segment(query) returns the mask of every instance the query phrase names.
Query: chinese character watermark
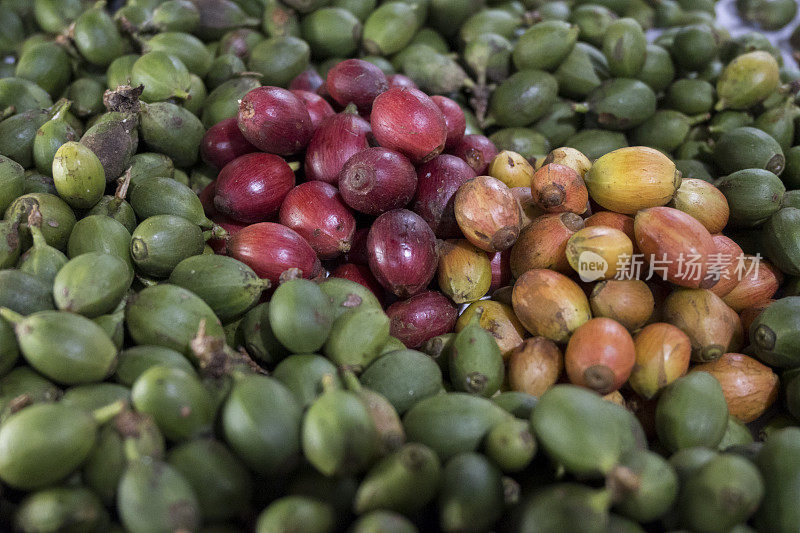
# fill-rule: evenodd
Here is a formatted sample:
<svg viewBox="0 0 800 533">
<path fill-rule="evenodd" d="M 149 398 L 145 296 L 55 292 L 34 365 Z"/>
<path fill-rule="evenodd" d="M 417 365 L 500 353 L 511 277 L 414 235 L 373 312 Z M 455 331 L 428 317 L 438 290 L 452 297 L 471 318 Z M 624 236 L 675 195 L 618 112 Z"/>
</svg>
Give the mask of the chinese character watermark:
<svg viewBox="0 0 800 533">
<path fill-rule="evenodd" d="M 699 254 L 679 254 L 673 258 L 664 253 L 660 256 L 640 254 L 621 254 L 618 258 L 618 267 L 612 278 L 616 280 L 650 280 L 656 277 L 663 279 L 679 279 L 687 281 L 713 281 L 712 285 L 720 281 L 733 279 L 740 281 L 746 279 L 757 280 L 762 259 L 761 254 L 751 255 L 741 254 L 735 258 L 732 254 L 716 253 L 704 257 Z M 607 261 L 594 252 L 584 252 L 581 256 L 580 268 L 578 272 L 583 281 L 592 281 L 602 278 L 607 268 Z M 592 254 L 587 259 L 583 262 L 583 254 Z"/>
</svg>

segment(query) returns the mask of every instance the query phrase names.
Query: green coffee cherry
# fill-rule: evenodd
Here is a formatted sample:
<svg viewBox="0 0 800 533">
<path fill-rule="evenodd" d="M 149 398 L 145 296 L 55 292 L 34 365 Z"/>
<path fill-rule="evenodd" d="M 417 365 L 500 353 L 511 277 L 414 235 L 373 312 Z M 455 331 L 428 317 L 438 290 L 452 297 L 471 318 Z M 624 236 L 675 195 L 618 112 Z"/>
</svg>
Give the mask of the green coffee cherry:
<svg viewBox="0 0 800 533">
<path fill-rule="evenodd" d="M 435 451 L 443 461 L 460 453 L 477 450 L 492 427 L 501 422 L 510 419 L 511 415 L 488 399 L 465 393 L 445 393 L 432 396 L 419 401 L 405 414 L 403 421 L 409 442 L 418 442 L 426 445 Z"/>
<path fill-rule="evenodd" d="M 665 102 L 670 108 L 688 115 L 693 115 L 710 112 L 715 99 L 714 88 L 709 82 L 698 79 L 687 79 L 680 79 L 671 84 L 667 90 L 665 97 Z"/>
<path fill-rule="evenodd" d="M 38 25 L 46 32 L 56 34 L 60 33 L 83 12 L 85 5 L 79 0 L 34 0 L 33 5 L 33 14 Z"/>
<path fill-rule="evenodd" d="M 105 88 L 101 83 L 94 79 L 86 77 L 77 79 L 68 87 L 64 96 L 72 102 L 71 111 L 80 118 L 84 119 L 90 116 L 99 114 L 103 109 L 102 99 Z"/>
<path fill-rule="evenodd" d="M 123 260 L 132 269 L 132 262 L 130 254 L 130 247 L 131 235 L 121 223 L 109 217 L 101 215 L 90 215 L 80 220 L 75 226 L 69 237 L 69 241 L 66 247 L 68 256 L 73 258 L 85 253 L 94 252 L 101 252 L 111 254 Z"/>
<path fill-rule="evenodd" d="M 754 125 L 754 119 L 752 115 L 744 111 L 724 110 L 715 114 L 709 122 L 708 130 L 711 135 L 712 139 L 717 140 L 727 133 L 735 129 Z"/>
<path fill-rule="evenodd" d="M 358 47 L 361 39 L 362 25 L 356 16 L 346 9 L 330 7 L 320 9 L 303 18 L 301 27 L 303 38 L 309 45 L 314 56 L 320 58 L 337 57 L 347 57 L 352 55 Z"/>
<path fill-rule="evenodd" d="M 784 152 L 790 149 L 794 141 L 795 133 L 795 120 L 800 114 L 800 109 L 791 102 L 787 102 L 786 104 L 767 110 L 760 115 L 755 122 L 755 127 L 765 132 L 775 139 L 781 147 Z"/>
<path fill-rule="evenodd" d="M 656 111 L 656 99 L 655 94 L 650 87 L 638 80 L 623 78 L 617 78 L 603 84 L 593 91 L 589 96 L 585 107 L 575 107 L 579 111 L 584 109 L 588 110 L 598 123 L 607 129 L 618 130 L 625 130 L 633 128 L 645 122 Z"/>
<path fill-rule="evenodd" d="M 0 211 L 4 212 L 14 200 L 23 194 L 24 184 L 24 169 L 17 163 L 8 157 L 0 156 Z"/>
<path fill-rule="evenodd" d="M 526 393 L 519 391 L 506 391 L 495 396 L 492 401 L 499 406 L 516 417 L 516 418 L 529 419 L 538 400 L 538 398 Z"/>
<path fill-rule="evenodd" d="M 262 28 L 267 37 L 284 37 L 289 36 L 296 37 L 300 37 L 300 32 L 299 17 L 296 11 L 278 0 L 266 0 L 262 20 Z"/>
<path fill-rule="evenodd" d="M 336 319 L 330 330 L 330 334 L 325 342 L 323 350 L 326 356 L 338 364 L 358 368 L 365 368 L 379 356 L 381 349 L 388 339 L 390 327 L 389 319 L 384 312 L 380 309 L 358 307 L 343 314 Z M 271 319 L 273 312 L 271 307 Z"/>
<path fill-rule="evenodd" d="M 486 438 L 485 453 L 504 472 L 518 472 L 524 470 L 534 458 L 536 451 L 536 442 L 526 421 L 514 419 L 500 423 L 493 427 Z"/>
<path fill-rule="evenodd" d="M 167 284 L 160 284 L 145 288 L 129 301 L 126 308 L 126 323 L 131 336 L 138 345 L 155 345 L 173 349 L 188 356 L 193 355 L 189 345 L 196 335 L 201 322 L 205 320 L 206 333 L 212 337 L 224 337 L 221 325 L 211 309 L 197 296 L 183 288 Z"/>
<path fill-rule="evenodd" d="M 499 125 L 508 127 L 523 126 L 531 124 L 541 117 L 555 101 L 557 95 L 558 83 L 550 74 L 536 70 L 524 70 L 514 74 L 498 86 L 492 95 L 490 103 L 490 113 Z"/>
<path fill-rule="evenodd" d="M 88 216 L 99 215 L 111 218 L 122 224 L 131 233 L 137 226 L 136 216 L 134 210 L 125 199 L 129 183 L 129 175 L 124 179 L 120 180 L 114 195 L 106 195 L 85 214 Z"/>
<path fill-rule="evenodd" d="M 47 193 L 30 193 L 19 197 L 7 208 L 4 219 L 19 222 L 20 234 L 24 247 L 28 246 L 32 240 L 27 225 L 27 220 L 34 207 L 42 214 L 42 234 L 49 245 L 61 250 L 66 249 L 68 240 L 76 223 L 75 214 L 68 204 L 57 196 Z"/>
<path fill-rule="evenodd" d="M 86 384 L 73 386 L 66 390 L 60 401 L 67 405 L 90 412 L 108 405 L 121 401 L 127 404 L 130 399 L 130 392 L 129 388 L 118 384 L 102 382 L 104 383 L 98 383 Z"/>
<path fill-rule="evenodd" d="M 470 452 L 457 455 L 447 462 L 442 471 L 442 480 L 438 503 L 440 511 L 439 524 L 443 531 L 450 532 L 460 531 L 469 528 L 483 529 L 490 527 L 503 513 L 503 487 L 500 471 L 482 455 Z"/>
<path fill-rule="evenodd" d="M 800 436 L 797 428 L 793 427 L 779 430 L 767 437 L 766 442 L 756 459 L 756 463 L 762 475 L 765 489 L 761 505 L 756 516 L 756 523 L 760 529 L 779 531 L 789 531 L 800 515 L 797 506 L 793 505 L 797 494 L 797 488 L 790 482 L 797 475 L 800 455 L 797 438 Z"/>
<path fill-rule="evenodd" d="M 103 380 L 109 373 L 116 359 L 116 348 L 103 330 L 89 319 L 72 313 L 57 311 L 41 311 L 25 317 L 6 311 L 2 315 L 14 325 L 21 351 L 30 365 L 46 377 L 58 382 L 68 384 L 90 383 Z"/>
<path fill-rule="evenodd" d="M 420 24 L 417 14 L 419 7 L 405 2 L 394 1 L 384 4 L 370 14 L 364 23 L 363 41 L 365 49 L 371 54 L 382 55 L 390 55 L 400 51 L 408 45 L 416 32 L 419 28 Z"/>
<path fill-rule="evenodd" d="M 530 27 L 518 40 L 513 50 L 513 61 L 518 70 L 553 70 L 558 67 L 571 51 L 577 39 L 579 28 L 563 21 L 551 20 L 538 23 Z M 542 48 L 552 51 L 546 54 L 541 53 Z"/>
<path fill-rule="evenodd" d="M 304 41 L 294 36 L 276 36 L 262 41 L 253 48 L 247 62 L 248 70 L 262 74 L 261 82 L 266 85 L 287 86 L 292 79 L 306 69 L 309 63 L 310 53 L 310 46 Z"/>
<path fill-rule="evenodd" d="M 348 311 L 358 308 L 365 308 L 370 307 L 376 309 L 382 309 L 380 302 L 370 290 L 359 284 L 343 278 L 329 277 L 318 285 L 330 300 L 333 306 L 334 318 L 335 320 Z"/>
<path fill-rule="evenodd" d="M 111 519 L 99 498 L 89 489 L 78 486 L 76 487 L 56 487 L 37 491 L 26 498 L 21 504 L 17 511 L 15 519 L 17 527 L 23 531 L 41 531 L 50 528 L 65 530 L 71 528 L 86 531 L 96 531 L 107 530 Z"/>
<path fill-rule="evenodd" d="M 285 496 L 274 501 L 259 515 L 256 527 L 256 533 L 287 532 L 295 528 L 310 533 L 325 533 L 334 529 L 336 518 L 334 510 L 331 505 L 303 496 Z"/>
<path fill-rule="evenodd" d="M 442 390 L 442 374 L 438 365 L 425 354 L 412 350 L 403 349 L 387 353 L 370 364 L 361 376 L 361 383 L 369 389 L 379 393 L 387 399 L 400 414 L 404 413 L 420 400 L 438 393 Z"/>
<path fill-rule="evenodd" d="M 725 434 L 718 446 L 719 451 L 725 451 L 732 447 L 749 445 L 754 442 L 753 436 L 746 425 L 736 417 L 729 415 L 728 422 Z"/>
<path fill-rule="evenodd" d="M 796 146 L 784 152 L 786 161 L 784 171 L 781 178 L 789 190 L 797 190 L 800 185 L 800 147 Z"/>
<path fill-rule="evenodd" d="M 407 518 L 401 514 L 389 511 L 378 510 L 370 512 L 365 514 L 360 517 L 352 524 L 352 533 L 371 533 L 379 531 L 389 533 L 418 533 L 416 526 Z"/>
<path fill-rule="evenodd" d="M 4 53 L 14 53 L 17 47 L 25 38 L 25 30 L 22 21 L 19 16 L 10 9 L 4 9 L 0 15 L 0 29 L 2 29 L 0 41 L 0 49 Z"/>
<path fill-rule="evenodd" d="M 461 27 L 459 31 L 460 38 L 465 44 L 470 42 L 482 34 L 487 33 L 492 33 L 497 34 L 509 39 L 513 37 L 515 33 L 521 26 L 523 21 L 521 15 L 504 9 L 490 9 L 481 10 L 468 18 Z"/>
<path fill-rule="evenodd" d="M 132 77 L 132 69 L 134 64 L 141 56 L 134 54 L 130 54 L 117 57 L 109 65 L 106 72 L 106 78 L 107 88 L 113 90 L 122 85 L 130 85 Z"/>
<path fill-rule="evenodd" d="M 451 38 L 456 36 L 460 27 L 468 17 L 482 8 L 482 4 L 474 2 L 470 0 L 431 0 L 429 8 L 429 16 L 428 25 L 438 31 L 447 38 Z"/>
<path fill-rule="evenodd" d="M 800 258 L 800 248 L 794 234 L 800 226 L 800 209 L 792 207 L 784 207 L 769 218 L 764 226 L 763 235 L 767 257 L 784 272 L 793 275 L 800 274 L 798 258 Z M 794 358 L 782 352 L 795 353 L 790 343 L 780 349 L 776 349 L 776 344 L 779 340 L 783 340 L 782 345 L 788 338 L 780 339 L 790 331 L 780 328 L 771 329 L 768 325 L 762 329 L 756 352 L 763 361 L 787 367 Z M 782 305 L 789 306 L 795 302 L 786 302 Z M 783 306 L 777 306 L 775 312 Z M 775 331 L 779 334 L 777 338 Z"/>
<path fill-rule="evenodd" d="M 585 98 L 589 93 L 600 85 L 602 81 L 594 69 L 589 53 L 586 48 L 582 43 L 577 43 L 569 54 L 563 61 L 555 72 L 554 75 L 559 85 L 559 90 L 565 96 L 580 99 Z"/>
<path fill-rule="evenodd" d="M 231 118 L 236 116 L 238 112 L 238 101 L 251 90 L 262 85 L 259 81 L 252 77 L 236 77 L 222 83 L 216 88 L 212 89 L 205 102 L 202 114 L 202 123 L 205 128 L 209 128 L 218 122 L 227 118 Z"/>
<path fill-rule="evenodd" d="M 523 530 L 539 528 L 545 528 L 551 531 L 572 531 L 583 528 L 588 521 L 598 527 L 597 531 L 606 531 L 605 526 L 612 524 L 608 511 L 611 503 L 608 491 L 601 489 L 597 489 L 573 482 L 562 482 L 549 485 L 536 492 L 524 503 L 520 513 L 520 526 Z M 635 527 L 630 533 L 639 532 Z M 625 529 L 618 531 L 629 531 Z"/>
<path fill-rule="evenodd" d="M 446 54 L 450 52 L 450 45 L 440 33 L 431 28 L 423 28 L 416 33 L 410 44 L 424 44 L 434 49 L 439 53 Z M 422 5 L 419 1 L 418 4 Z"/>
<path fill-rule="evenodd" d="M 188 91 L 190 83 L 189 71 L 178 58 L 161 51 L 152 51 L 141 56 L 134 64 L 131 71 L 131 81 L 133 85 L 141 85 L 145 87 L 141 96 L 142 100 L 149 103 L 162 101 L 172 97 L 184 99 L 188 97 Z"/>
<path fill-rule="evenodd" d="M 257 303 L 262 293 L 270 284 L 268 280 L 259 279 L 253 270 L 243 263 L 230 257 L 215 255 L 198 255 L 184 259 L 176 266 L 170 275 L 169 282 L 187 289 L 198 295 L 208 304 L 224 324 L 242 315 Z"/>
<path fill-rule="evenodd" d="M 33 166 L 33 146 L 37 130 L 51 117 L 45 110 L 34 109 L 17 114 L 0 122 L 0 153 L 27 168 Z"/>
<path fill-rule="evenodd" d="M 559 100 L 552 107 L 549 113 L 545 114 L 540 120 L 535 123 L 532 129 L 536 132 L 545 137 L 550 146 L 555 147 L 564 145 L 566 141 L 578 131 L 580 124 L 579 114 L 574 111 L 571 103 L 563 100 Z M 543 151 L 540 147 L 535 150 L 537 154 Z M 526 149 L 526 153 L 532 153 L 530 149 Z"/>
<path fill-rule="evenodd" d="M 682 488 L 678 506 L 682 524 L 694 530 L 717 531 L 724 531 L 746 521 L 757 509 L 764 494 L 764 482 L 758 468 L 752 463 L 744 458 L 731 454 L 722 454 L 712 459 L 687 479 Z"/>
<path fill-rule="evenodd" d="M 642 68 L 636 76 L 636 79 L 645 82 L 654 91 L 659 93 L 668 87 L 675 77 L 675 67 L 669 54 L 665 49 L 654 44 L 647 44 L 647 57 Z"/>
<path fill-rule="evenodd" d="M 177 167 L 191 167 L 197 160 L 199 147 L 204 131 L 202 124 L 198 118 L 191 112 L 174 104 L 165 102 L 159 102 L 152 104 L 144 104 L 140 117 L 140 132 L 142 139 L 149 147 L 171 158 Z"/>
<path fill-rule="evenodd" d="M 19 358 L 19 347 L 17 344 L 17 339 L 14 333 L 14 329 L 8 321 L 4 318 L 0 318 L 0 378 L 4 377 L 9 374 Z M 8 396 L 14 393 L 5 387 L 3 389 L 3 395 Z M 1 380 L 0 385 L 4 385 Z"/>
<path fill-rule="evenodd" d="M 505 128 L 495 132 L 490 136 L 490 140 L 494 143 L 498 150 L 508 150 L 516 152 L 530 160 L 543 157 L 551 150 L 551 144 L 544 135 L 533 128 Z"/>
<path fill-rule="evenodd" d="M 310 406 L 323 391 L 322 384 L 324 379 L 330 379 L 332 387 L 338 387 L 342 386 L 337 374 L 337 367 L 326 358 L 315 354 L 297 354 L 288 356 L 277 365 L 272 373 L 273 377 L 285 385 L 295 396 L 304 409 Z"/>
<path fill-rule="evenodd" d="M 497 82 L 507 78 L 509 74 L 513 46 L 509 40 L 499 35 L 492 33 L 482 33 L 466 44 L 464 51 L 464 60 L 479 80 L 485 80 Z"/>
<path fill-rule="evenodd" d="M 267 364 L 274 364 L 288 355 L 288 351 L 280 342 L 275 335 L 270 324 L 269 313 L 270 302 L 265 302 L 258 305 L 246 313 L 239 326 L 244 345 L 249 355 Z"/>
<path fill-rule="evenodd" d="M 156 8 L 153 12 L 152 17 L 152 23 L 160 32 L 191 32 L 196 29 L 200 22 L 200 12 L 196 6 L 188 0 L 168 0 Z"/>
<path fill-rule="evenodd" d="M 609 25 L 603 38 L 602 47 L 603 52 L 608 60 L 612 74 L 619 77 L 635 77 L 641 70 L 645 63 L 647 52 L 647 41 L 642 28 L 636 20 L 626 17 L 615 21 Z"/>
<path fill-rule="evenodd" d="M 715 108 L 719 111 L 727 108 L 732 109 L 745 109 L 751 107 L 766 98 L 777 88 L 779 81 L 779 66 L 773 56 L 766 52 L 758 51 L 744 54 L 737 57 L 727 65 L 717 81 L 716 87 L 719 99 Z"/>
<path fill-rule="evenodd" d="M 0 386 L 2 386 L 3 394 L 0 398 L 0 404 L 5 410 L 10 401 L 22 395 L 26 396 L 34 403 L 53 402 L 59 400 L 63 392 L 54 384 L 27 366 L 21 366 L 9 371 L 0 379 Z M 10 323 L 2 319 L 13 339 L 14 333 Z M 4 411 L 4 422 L 7 414 L 11 414 L 9 410 Z"/>
<path fill-rule="evenodd" d="M 202 111 L 207 95 L 207 90 L 201 78 L 195 74 L 190 74 L 190 78 L 189 95 L 184 103 L 184 107 L 197 117 Z"/>
<path fill-rule="evenodd" d="M 124 315 L 124 308 L 117 307 L 113 313 L 101 315 L 92 319 L 94 323 L 98 325 L 106 334 L 111 340 L 117 350 L 121 350 L 123 346 L 125 338 Z"/>
<path fill-rule="evenodd" d="M 209 428 L 215 413 L 210 394 L 196 375 L 176 368 L 154 366 L 143 372 L 132 385 L 131 392 L 132 403 L 138 412 L 150 415 L 168 440 L 175 441 L 182 441 L 192 438 Z"/>
<path fill-rule="evenodd" d="M 22 315 L 29 315 L 41 311 L 54 309 L 52 298 L 52 288 L 43 280 L 17 269 L 0 270 L 0 280 L 5 285 L 0 288 L 0 306 L 7 307 L 13 311 Z"/>
<path fill-rule="evenodd" d="M 7 419 L 0 429 L 0 447 L 6 451 L 0 457 L 0 479 L 14 487 L 27 490 L 42 488 L 58 482 L 73 472 L 88 456 L 96 440 L 97 423 L 90 413 L 59 403 L 40 403 L 21 410 Z"/>
<path fill-rule="evenodd" d="M 318 285 L 310 281 L 301 279 L 293 279 L 280 285 L 271 299 L 269 309 L 270 324 L 275 335 L 280 342 L 291 351 L 295 353 L 312 353 L 320 349 L 329 335 L 333 321 L 333 312 L 329 301 Z"/>
<path fill-rule="evenodd" d="M 85 11 L 77 18 L 73 31 L 73 40 L 80 54 L 90 63 L 99 67 L 108 66 L 112 61 L 125 53 L 127 48 L 127 44 L 119 32 L 116 25 L 103 6 L 99 5 Z"/>
<path fill-rule="evenodd" d="M 46 175 L 51 175 L 55 156 L 59 148 L 68 141 L 78 141 L 78 133 L 67 120 L 67 115 L 71 106 L 71 101 L 63 101 L 51 120 L 41 126 L 37 132 L 33 145 L 33 159 L 38 171 Z"/>
<path fill-rule="evenodd" d="M 375 8 L 377 4 L 377 0 L 335 0 L 330 4 L 334 7 L 344 8 L 354 14 L 359 20 L 363 22 Z"/>
<path fill-rule="evenodd" d="M 797 13 L 797 5 L 794 1 L 784 0 L 739 0 L 736 5 L 740 15 L 744 20 L 754 23 L 761 28 L 768 31 L 774 31 L 782 29 L 792 21 Z"/>
<path fill-rule="evenodd" d="M 121 259 L 113 255 L 97 252 L 93 252 L 80 255 L 72 259 L 59 270 L 54 280 L 53 291 L 55 303 L 59 309 L 73 312 L 92 318 L 113 311 L 122 300 L 130 287 L 132 276 L 127 264 Z"/>
<path fill-rule="evenodd" d="M 304 456 L 318 471 L 326 476 L 352 474 L 363 471 L 372 461 L 377 450 L 378 436 L 374 423 L 367 408 L 357 395 L 348 391 L 332 389 L 326 391 L 312 404 L 306 413 L 302 427 L 302 443 Z"/>
<path fill-rule="evenodd" d="M 190 373 L 194 372 L 194 368 L 186 357 L 179 352 L 165 347 L 157 346 L 140 345 L 123 350 L 118 357 L 118 361 L 114 376 L 117 381 L 129 387 L 148 369 L 154 366 L 161 366 L 183 370 Z"/>
<path fill-rule="evenodd" d="M 159 153 L 149 153 L 145 152 L 132 156 L 130 164 L 130 189 L 135 188 L 136 184 L 146 179 L 153 177 L 163 177 L 172 178 L 175 170 L 172 160 L 166 155 Z"/>
<path fill-rule="evenodd" d="M 237 56 L 233 54 L 222 54 L 214 59 L 209 73 L 205 79 L 205 85 L 208 91 L 212 91 L 227 81 L 231 80 L 241 73 L 245 72 L 246 68 L 244 62 Z"/>
<path fill-rule="evenodd" d="M 700 161 L 693 159 L 675 159 L 676 168 L 681 172 L 683 179 L 687 179 L 694 178 L 713 183 L 714 177 L 710 166 Z M 684 143 L 678 150 L 680 151 L 681 147 L 685 146 L 688 143 Z M 678 152 L 676 152 L 676 157 L 678 156 Z"/>
<path fill-rule="evenodd" d="M 12 221 L 5 221 L 0 221 L 0 268 L 5 269 L 9 269 L 15 266 L 20 256 L 21 247 L 19 231 L 19 223 Z"/>
<path fill-rule="evenodd" d="M 631 431 L 615 421 L 612 415 L 612 404 L 606 403 L 596 394 L 572 385 L 557 385 L 542 395 L 532 415 L 531 421 L 533 429 L 538 441 L 550 457 L 564 466 L 567 471 L 586 476 L 595 476 L 608 473 L 617 463 L 623 451 L 622 442 L 625 432 Z"/>
<path fill-rule="evenodd" d="M 718 54 L 718 38 L 710 27 L 703 25 L 692 25 L 683 27 L 675 34 L 671 49 L 673 60 L 683 71 L 697 71 L 703 68 Z"/>
<path fill-rule="evenodd" d="M 122 7 L 114 13 L 113 18 L 119 25 L 124 25 L 136 31 L 146 27 L 151 14 L 152 10 L 137 4 L 129 4 Z"/>
<path fill-rule="evenodd" d="M 379 393 L 363 387 L 351 369 L 343 369 L 340 373 L 347 389 L 355 394 L 366 407 L 375 427 L 377 435 L 377 455 L 384 456 L 397 450 L 406 442 L 405 433 L 400 417 L 395 409 L 389 401 Z M 324 377 L 323 389 L 329 384 L 329 378 Z"/>
<path fill-rule="evenodd" d="M 202 515 L 207 520 L 219 520 L 236 519 L 248 510 L 253 487 L 251 475 L 243 464 L 226 446 L 215 440 L 202 438 L 187 442 L 172 449 L 167 460 L 189 483 L 197 496 Z"/>
<path fill-rule="evenodd" d="M 659 518 L 668 511 L 678 495 L 678 477 L 673 467 L 661 456 L 648 450 L 633 450 L 623 455 L 619 465 L 611 472 L 608 484 L 615 493 L 615 509 L 622 515 L 642 523 L 650 522 Z"/>
<path fill-rule="evenodd" d="M 11 106 L 17 114 L 36 109 L 48 107 L 53 103 L 47 91 L 46 91 L 33 81 L 19 77 L 10 77 L 0 80 L 0 109 L 5 109 Z"/>
<path fill-rule="evenodd" d="M 69 82 L 72 74 L 69 57 L 62 46 L 52 42 L 35 45 L 29 48 L 20 57 L 17 63 L 15 73 L 17 77 L 33 81 L 50 94 L 56 96 L 61 94 Z"/>
<path fill-rule="evenodd" d="M 141 458 L 130 462 L 120 480 L 116 503 L 121 522 L 128 531 L 139 533 L 150 531 L 177 530 L 193 531 L 198 529 L 201 521 L 200 510 L 197 498 L 191 486 L 181 474 L 172 466 L 157 459 L 149 458 Z"/>
<path fill-rule="evenodd" d="M 127 466 L 127 459 L 125 455 L 125 441 L 113 423 L 100 428 L 95 445 L 82 467 L 81 477 L 83 482 L 107 505 L 112 505 L 115 500 L 119 481 Z M 164 445 L 162 436 L 160 441 L 162 453 Z"/>
<path fill-rule="evenodd" d="M 438 490 L 441 476 L 441 463 L 435 452 L 426 446 L 418 443 L 409 443 L 377 463 L 369 470 L 359 487 L 354 502 L 354 511 L 359 514 L 380 509 L 395 511 L 411 515 L 417 512 L 434 498 Z"/>
<path fill-rule="evenodd" d="M 688 375 L 678 379 L 666 388 L 659 398 L 655 413 L 656 427 L 660 442 L 669 450 L 674 451 L 693 446 L 716 447 L 723 437 L 727 423 L 727 407 L 721 387 L 716 379 L 706 372 L 693 372 Z"/>
<path fill-rule="evenodd" d="M 139 219 L 143 220 L 156 215 L 172 215 L 181 217 L 205 228 L 210 228 L 213 224 L 204 214 L 202 205 L 196 194 L 188 187 L 171 178 L 159 177 L 153 177 L 136 182 L 137 186 L 132 191 L 129 196 L 130 204 Z"/>
<path fill-rule="evenodd" d="M 644 122 L 631 131 L 631 141 L 637 145 L 649 146 L 670 153 L 683 143 L 693 122 L 691 118 L 677 111 L 669 110 L 659 110 Z M 706 116 L 702 116 L 697 120 L 702 120 Z"/>
<path fill-rule="evenodd" d="M 760 129 L 749 127 L 740 127 L 727 132 L 718 139 L 714 149 L 714 160 L 723 173 L 732 173 L 740 170 L 751 169 L 765 169 L 779 176 L 783 171 L 785 164 L 785 159 L 782 149 L 776 140 Z"/>
<path fill-rule="evenodd" d="M 581 40 L 589 43 L 595 46 L 601 46 L 603 38 L 608 28 L 616 18 L 615 14 L 605 6 L 592 4 L 576 5 L 570 16 L 570 20 L 573 24 L 577 25 L 580 31 L 579 35 Z"/>
<path fill-rule="evenodd" d="M 235 380 L 229 396 L 221 410 L 221 426 L 226 441 L 237 455 L 254 471 L 263 475 L 274 475 L 288 472 L 292 469 L 300 451 L 300 429 L 302 410 L 292 393 L 278 381 L 273 378 L 251 374 Z"/>
<path fill-rule="evenodd" d="M 212 55 L 198 38 L 188 33 L 172 31 L 160 33 L 147 40 L 144 47 L 147 52 L 160 51 L 171 55 L 180 61 L 190 73 L 203 77 L 209 72 L 213 59 Z M 154 68 L 149 72 L 154 73 L 158 72 L 158 68 Z M 134 67 L 134 76 L 138 70 Z"/>
<path fill-rule="evenodd" d="M 439 53 L 428 45 L 420 44 L 415 44 L 408 47 L 395 57 L 395 61 L 403 57 L 400 66 L 404 74 L 415 80 L 420 88 L 431 93 L 450 93 L 458 90 L 467 83 L 466 74 L 459 64 L 449 56 Z"/>
<path fill-rule="evenodd" d="M 90 149 L 77 142 L 69 141 L 64 144 L 56 151 L 52 166 L 54 182 L 59 195 L 72 206 L 78 208 L 90 208 L 99 201 L 103 194 L 105 187 L 105 173 L 99 159 Z"/>
<path fill-rule="evenodd" d="M 571 6 L 565 2 L 560 0 L 546 3 L 538 7 L 535 12 L 537 17 L 542 20 L 568 20 L 571 13 Z M 511 2 L 503 5 L 503 8 L 515 14 L 521 15 L 525 15 L 524 6 Z"/>
<path fill-rule="evenodd" d="M 479 319 L 482 313 L 482 309 L 477 310 L 465 328 L 458 332 L 453 342 L 449 370 L 450 379 L 455 390 L 490 397 L 500 389 L 504 375 L 504 368 L 502 355 L 492 334 L 480 326 Z"/>
</svg>

